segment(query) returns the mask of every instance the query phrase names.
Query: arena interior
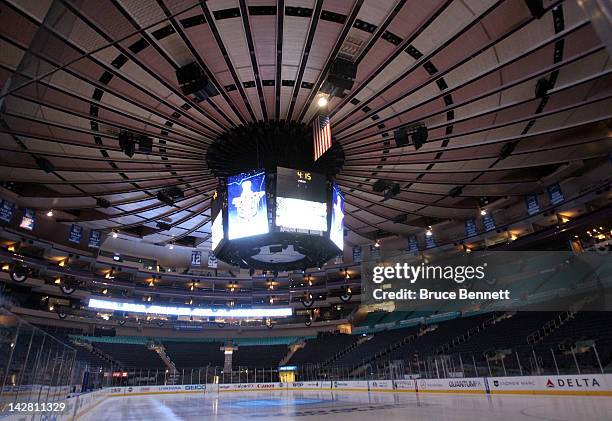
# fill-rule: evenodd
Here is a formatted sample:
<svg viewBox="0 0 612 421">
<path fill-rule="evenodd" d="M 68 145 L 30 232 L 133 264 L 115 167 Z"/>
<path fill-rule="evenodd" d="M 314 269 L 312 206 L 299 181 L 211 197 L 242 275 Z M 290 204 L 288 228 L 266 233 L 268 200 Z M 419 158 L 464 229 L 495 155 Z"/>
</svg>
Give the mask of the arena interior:
<svg viewBox="0 0 612 421">
<path fill-rule="evenodd" d="M 0 421 L 267 419 L 337 420 L 608 420 L 612 418 L 612 192 L 612 2 L 599 0 L 0 0 Z"/>
</svg>

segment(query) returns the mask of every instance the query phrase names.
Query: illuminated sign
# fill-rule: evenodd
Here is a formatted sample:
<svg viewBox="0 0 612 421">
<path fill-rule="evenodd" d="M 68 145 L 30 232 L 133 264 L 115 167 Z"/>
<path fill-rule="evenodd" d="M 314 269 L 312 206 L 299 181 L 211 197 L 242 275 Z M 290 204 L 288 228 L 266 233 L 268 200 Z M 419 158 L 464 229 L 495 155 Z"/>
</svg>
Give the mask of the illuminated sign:
<svg viewBox="0 0 612 421">
<path fill-rule="evenodd" d="M 344 243 L 344 207 L 345 201 L 339 187 L 334 183 L 332 190 L 332 214 L 330 228 L 330 239 L 338 248 L 343 249 Z"/>
<path fill-rule="evenodd" d="M 254 174 L 240 174 L 235 176 L 229 177 L 227 182 L 228 198 L 228 239 L 232 240 L 261 234 L 265 234 L 269 232 L 265 185 L 265 173 L 261 171 Z"/>
<path fill-rule="evenodd" d="M 292 308 L 260 308 L 234 309 L 218 308 L 220 309 L 206 308 L 178 307 L 157 305 L 149 305 L 90 298 L 88 305 L 89 308 L 96 309 L 148 314 L 168 315 L 185 316 L 243 318 L 278 317 L 292 316 Z"/>
<path fill-rule="evenodd" d="M 289 168 L 277 167 L 276 194 L 276 225 L 281 228 L 291 230 L 298 230 L 315 231 L 319 233 L 327 231 L 326 179 L 323 175 Z"/>
</svg>

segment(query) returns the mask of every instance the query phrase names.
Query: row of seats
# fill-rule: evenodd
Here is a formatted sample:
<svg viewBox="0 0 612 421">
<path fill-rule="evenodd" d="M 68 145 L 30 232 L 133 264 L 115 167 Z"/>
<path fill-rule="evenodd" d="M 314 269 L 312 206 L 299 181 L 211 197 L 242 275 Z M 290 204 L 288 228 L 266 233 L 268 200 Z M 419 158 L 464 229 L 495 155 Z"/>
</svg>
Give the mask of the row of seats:
<svg viewBox="0 0 612 421">
<path fill-rule="evenodd" d="M 449 354 L 470 354 L 470 361 L 485 365 L 489 354 L 508 349 L 504 364 L 506 370 L 521 370 L 527 363 L 550 367 L 556 363 L 561 369 L 575 365 L 575 360 L 569 349 L 559 345 L 564 343 L 571 344 L 583 340 L 595 340 L 598 355 L 589 347 L 575 355 L 581 365 L 598 367 L 598 357 L 604 367 L 612 362 L 612 328 L 604 312 L 579 312 L 568 319 L 560 318 L 561 312 L 519 312 L 509 317 L 500 317 L 492 313 L 462 317 L 441 322 L 379 332 L 366 339 L 357 335 L 335 334 L 324 334 L 305 340 L 305 346 L 297 350 L 287 363 L 293 365 L 320 364 L 333 358 L 333 364 L 354 366 L 377 357 L 379 361 L 402 360 L 409 364 L 417 359 L 442 353 Z M 223 342 L 181 342 L 173 340 L 163 342 L 167 355 L 179 369 L 224 365 Z M 92 342 L 94 346 L 126 368 L 165 369 L 165 364 L 156 352 L 132 340 L 111 342 Z M 239 345 L 233 356 L 233 367 L 276 367 L 289 351 L 286 344 L 264 345 Z M 61 332 L 53 332 L 56 339 L 77 349 L 77 360 L 86 362 L 92 367 L 108 366 L 108 362 L 85 348 L 71 343 L 69 336 Z M 555 320 L 555 326 L 535 344 L 527 343 L 527 337 L 551 320 Z M 15 345 L 19 350 L 28 349 L 30 337 L 22 334 Z M 12 364 L 18 366 L 25 363 L 26 352 L 18 352 L 14 357 Z M 32 350 L 42 346 L 43 335 L 33 337 Z M 8 355 L 10 350 L 5 341 L 2 346 L 7 352 L 1 354 Z M 378 320 L 386 315 L 377 313 Z M 461 340 L 452 340 L 461 336 Z"/>
<path fill-rule="evenodd" d="M 147 348 L 146 345 L 138 344 L 127 344 L 113 343 L 95 342 L 93 345 L 114 360 L 120 363 L 121 367 L 127 369 L 156 369 L 160 370 L 166 368 L 164 362 L 156 352 Z"/>
<path fill-rule="evenodd" d="M 289 364 L 298 365 L 312 363 L 318 363 L 326 361 L 333 357 L 340 352 L 350 347 L 357 341 L 358 337 L 356 336 L 344 334 L 330 334 L 324 333 L 315 338 L 306 340 L 304 347 L 297 350 L 289 360 Z"/>
</svg>

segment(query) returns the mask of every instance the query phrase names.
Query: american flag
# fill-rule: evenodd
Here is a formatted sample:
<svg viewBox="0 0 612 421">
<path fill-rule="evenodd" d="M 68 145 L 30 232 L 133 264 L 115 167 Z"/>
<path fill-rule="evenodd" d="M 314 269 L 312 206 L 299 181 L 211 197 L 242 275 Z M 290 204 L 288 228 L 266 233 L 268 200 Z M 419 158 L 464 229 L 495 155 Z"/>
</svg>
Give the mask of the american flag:
<svg viewBox="0 0 612 421">
<path fill-rule="evenodd" d="M 315 161 L 321 157 L 332 145 L 331 126 L 329 116 L 326 114 L 318 114 L 313 123 L 313 133 L 314 155 L 314 159 Z"/>
</svg>

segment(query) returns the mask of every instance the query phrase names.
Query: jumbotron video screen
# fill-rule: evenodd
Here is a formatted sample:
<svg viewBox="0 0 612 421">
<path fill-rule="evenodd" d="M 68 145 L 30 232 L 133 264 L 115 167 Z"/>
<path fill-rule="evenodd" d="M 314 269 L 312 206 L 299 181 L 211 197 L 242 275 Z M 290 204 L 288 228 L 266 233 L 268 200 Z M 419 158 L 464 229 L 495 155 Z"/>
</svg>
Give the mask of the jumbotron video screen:
<svg viewBox="0 0 612 421">
<path fill-rule="evenodd" d="M 326 179 L 323 175 L 300 170 L 278 167 L 277 172 L 276 201 L 276 226 L 285 231 L 304 231 L 319 234 L 327 231 Z"/>
</svg>

